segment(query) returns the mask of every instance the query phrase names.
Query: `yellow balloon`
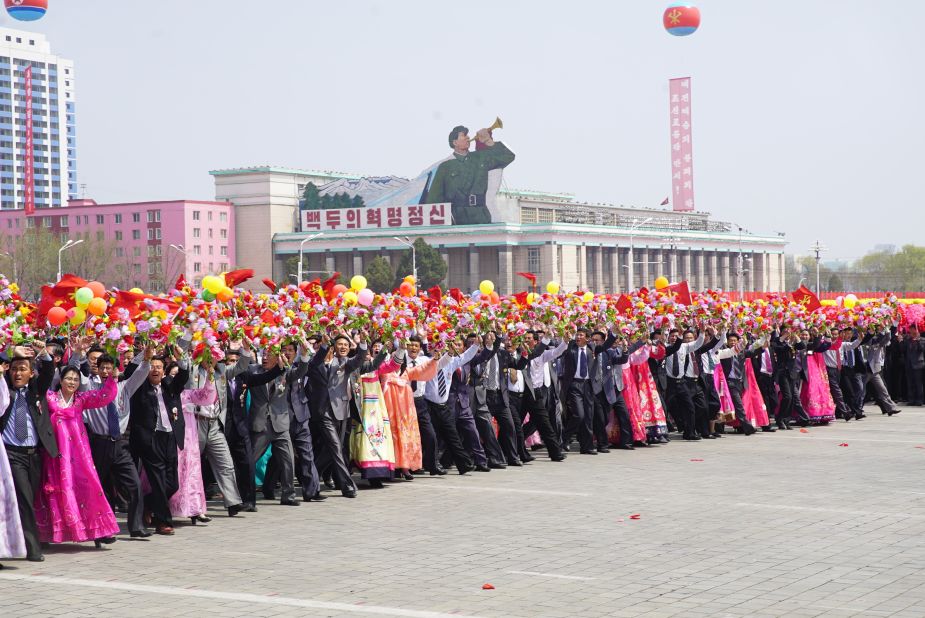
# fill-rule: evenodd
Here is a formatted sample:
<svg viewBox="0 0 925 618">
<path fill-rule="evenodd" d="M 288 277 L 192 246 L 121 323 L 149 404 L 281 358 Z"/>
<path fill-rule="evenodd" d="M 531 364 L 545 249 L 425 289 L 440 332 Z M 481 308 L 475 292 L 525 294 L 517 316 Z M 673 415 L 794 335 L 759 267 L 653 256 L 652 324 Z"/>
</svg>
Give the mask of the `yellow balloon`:
<svg viewBox="0 0 925 618">
<path fill-rule="evenodd" d="M 84 309 L 79 307 L 75 307 L 74 312 L 74 316 L 70 320 L 70 324 L 75 326 L 83 323 L 86 319 L 87 315 Z"/>
<path fill-rule="evenodd" d="M 654 283 L 656 290 L 661 290 L 667 288 L 669 285 L 669 281 L 665 276 L 660 276 L 656 278 Z"/>
<path fill-rule="evenodd" d="M 560 289 L 560 283 L 553 281 L 551 281 L 547 284 L 546 289 L 549 294 L 558 294 Z"/>
<path fill-rule="evenodd" d="M 491 294 L 494 290 L 494 285 L 492 281 L 488 280 L 483 280 L 479 285 L 479 291 L 483 294 L 487 295 Z"/>
<path fill-rule="evenodd" d="M 219 293 L 225 286 L 223 279 L 215 276 L 207 276 L 202 279 L 202 284 L 204 288 L 214 295 Z"/>
<path fill-rule="evenodd" d="M 358 291 L 367 288 L 367 280 L 364 276 L 360 275 L 355 275 L 350 282 L 350 287 L 354 290 Z"/>
<path fill-rule="evenodd" d="M 855 307 L 857 301 L 848 297 L 845 297 L 843 301 L 844 307 L 848 309 L 851 309 Z"/>
<path fill-rule="evenodd" d="M 413 284 L 417 283 L 416 282 L 414 275 L 408 275 L 404 277 L 403 281 Z"/>
<path fill-rule="evenodd" d="M 537 294 L 530 292 L 527 296 L 527 304 L 531 304 L 535 303 L 537 298 Z"/>
<path fill-rule="evenodd" d="M 354 304 L 357 302 L 358 298 L 357 294 L 353 290 L 349 290 L 345 292 L 344 291 L 343 296 L 344 302 L 348 304 Z"/>
<path fill-rule="evenodd" d="M 593 300 L 594 296 L 593 292 L 588 291 L 586 292 L 585 292 L 582 298 L 583 301 L 586 302 Z"/>
<path fill-rule="evenodd" d="M 142 289 L 138 288 L 139 287 L 135 287 L 130 289 L 130 292 L 134 293 L 139 294 L 143 293 Z"/>
</svg>

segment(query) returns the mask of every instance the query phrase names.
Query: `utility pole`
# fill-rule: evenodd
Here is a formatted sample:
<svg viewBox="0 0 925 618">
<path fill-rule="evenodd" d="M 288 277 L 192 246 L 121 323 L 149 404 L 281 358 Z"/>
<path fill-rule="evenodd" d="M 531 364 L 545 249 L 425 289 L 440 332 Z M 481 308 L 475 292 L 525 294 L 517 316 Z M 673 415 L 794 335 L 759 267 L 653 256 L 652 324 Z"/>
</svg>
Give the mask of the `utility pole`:
<svg viewBox="0 0 925 618">
<path fill-rule="evenodd" d="M 818 239 L 809 249 L 815 253 L 816 271 L 816 287 L 815 292 L 817 296 L 820 294 L 820 270 L 821 254 L 828 249 Z"/>
</svg>

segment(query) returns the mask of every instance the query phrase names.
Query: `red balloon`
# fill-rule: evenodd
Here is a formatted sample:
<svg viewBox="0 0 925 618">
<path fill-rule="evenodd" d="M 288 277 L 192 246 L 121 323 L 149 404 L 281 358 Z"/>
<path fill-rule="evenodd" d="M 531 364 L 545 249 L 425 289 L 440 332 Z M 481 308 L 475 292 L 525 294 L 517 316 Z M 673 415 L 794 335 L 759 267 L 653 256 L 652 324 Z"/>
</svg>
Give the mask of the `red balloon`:
<svg viewBox="0 0 925 618">
<path fill-rule="evenodd" d="M 341 284 L 336 284 L 332 289 L 332 296 L 337 296 L 347 291 L 349 289 L 345 285 Z"/>
<path fill-rule="evenodd" d="M 59 326 L 65 322 L 68 318 L 67 311 L 61 307 L 56 306 L 49 309 L 47 316 L 48 322 L 53 326 Z"/>
<path fill-rule="evenodd" d="M 105 296 L 106 290 L 105 286 L 101 282 L 95 281 L 91 281 L 85 286 L 92 290 L 95 298 L 101 298 Z"/>
</svg>

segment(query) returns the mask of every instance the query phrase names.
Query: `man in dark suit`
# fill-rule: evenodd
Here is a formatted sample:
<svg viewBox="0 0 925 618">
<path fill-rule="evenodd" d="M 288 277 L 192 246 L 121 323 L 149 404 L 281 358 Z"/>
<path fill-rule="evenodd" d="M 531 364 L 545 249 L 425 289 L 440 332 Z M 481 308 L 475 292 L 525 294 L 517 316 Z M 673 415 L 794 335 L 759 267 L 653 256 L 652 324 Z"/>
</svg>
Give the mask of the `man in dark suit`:
<svg viewBox="0 0 925 618">
<path fill-rule="evenodd" d="M 471 398 L 476 402 L 479 431 L 488 454 L 489 464 L 496 463 L 518 467 L 522 465 L 517 444 L 517 432 L 511 411 L 507 383 L 507 370 L 514 365 L 513 358 L 504 350 L 502 338 L 494 333 L 489 333 L 483 336 L 483 350 L 494 350 L 485 362 L 478 364 L 472 363 L 471 387 L 473 391 Z M 498 424 L 498 435 L 496 438 L 491 421 L 493 417 Z"/>
<path fill-rule="evenodd" d="M 169 499 L 179 489 L 177 448 L 184 449 L 185 424 L 182 412 L 181 394 L 190 377 L 186 361 L 180 361 L 180 370 L 173 378 L 165 374 L 166 356 L 153 356 L 153 347 L 145 351 L 150 368 L 147 379 L 130 399 L 130 445 L 134 455 L 144 467 L 152 492 L 145 498 L 146 506 L 156 524 L 156 533 L 163 535 L 174 535 Z M 177 352 L 173 352 L 172 359 L 177 361 Z"/>
<path fill-rule="evenodd" d="M 925 372 L 925 340 L 920 335 L 917 325 L 911 325 L 908 330 L 908 335 L 903 342 L 905 354 L 905 364 L 909 405 L 914 406 L 922 406 L 925 401 L 925 393 L 923 393 L 923 372 Z"/>
<path fill-rule="evenodd" d="M 367 373 L 376 370 L 385 358 L 385 354 L 378 355 L 374 360 L 367 362 L 368 350 L 366 341 L 360 341 L 355 356 L 347 358 L 351 348 L 349 337 L 342 333 L 334 338 L 333 345 L 324 337 L 321 345 L 309 363 L 308 375 L 312 397 L 308 400 L 312 417 L 317 419 L 321 433 L 319 440 L 326 447 L 316 454 L 318 470 L 324 470 L 329 466 L 333 466 L 333 474 L 344 496 L 348 498 L 355 498 L 357 494 L 356 485 L 350 475 L 344 455 L 343 440 L 349 418 L 352 378 L 355 372 Z"/>
<path fill-rule="evenodd" d="M 315 456 L 313 448 L 313 439 L 310 427 L 311 413 L 309 405 L 310 393 L 309 380 L 307 374 L 292 386 L 289 392 L 290 426 L 290 436 L 293 447 L 296 467 L 296 475 L 300 482 L 304 501 L 320 501 L 326 499 L 320 493 L 320 482 L 318 472 L 315 465 Z M 296 352 L 294 344 L 290 344 L 283 347 L 283 352 L 290 361 L 294 360 Z M 312 354 L 316 353 L 320 343 L 319 337 L 315 336 L 308 339 Z"/>
<path fill-rule="evenodd" d="M 31 349 L 15 348 L 9 369 L 5 374 L 10 395 L 10 404 L 0 417 L 0 429 L 10 465 L 27 552 L 27 560 L 39 562 L 44 560 L 39 539 L 34 509 L 34 496 L 39 489 L 42 473 L 42 449 L 51 457 L 58 457 L 58 447 L 52 426 L 47 405 L 46 396 L 55 375 L 55 366 L 52 359 L 46 352 L 44 341 L 34 341 Z M 40 363 L 37 375 L 34 364 L 37 359 Z"/>
<path fill-rule="evenodd" d="M 589 331 L 585 328 L 579 328 L 561 359 L 562 367 L 561 392 L 567 417 L 563 433 L 563 446 L 568 446 L 576 432 L 578 436 L 581 454 L 595 455 L 593 426 L 594 410 L 592 380 L 593 376 L 592 365 L 594 358 L 594 350 L 589 344 Z"/>
<path fill-rule="evenodd" d="M 800 377 L 802 370 L 802 364 L 797 357 L 797 353 L 805 349 L 805 344 L 798 340 L 787 325 L 783 325 L 772 335 L 771 344 L 774 361 L 775 379 L 781 392 L 781 400 L 777 417 L 777 424 L 779 429 L 789 429 L 795 411 L 800 424 L 808 424 L 808 415 L 803 408 L 800 399 L 799 385 L 793 380 Z"/>
<path fill-rule="evenodd" d="M 257 512 L 256 501 L 255 464 L 248 411 L 248 389 L 261 387 L 283 375 L 282 363 L 278 362 L 269 371 L 257 372 L 251 367 L 246 371 L 237 375 L 227 383 L 227 398 L 228 408 L 225 426 L 225 433 L 235 468 L 235 476 L 243 503 L 242 510 L 249 512 Z M 237 349 L 229 349 L 226 353 L 226 361 L 230 364 L 236 364 L 240 358 L 254 359 L 248 352 Z"/>
<path fill-rule="evenodd" d="M 506 468 L 503 452 L 495 435 L 483 382 L 484 366 L 494 359 L 498 348 L 493 345 L 483 347 L 470 362 L 459 367 L 453 374 L 450 391 L 450 401 L 459 434 L 475 462 L 475 470 L 484 472 L 493 469 Z M 470 333 L 465 342 L 460 338 L 454 342 L 456 354 L 462 354 L 467 347 L 478 344 L 479 337 Z M 444 467 L 451 464 L 451 453 L 443 463 Z"/>
<path fill-rule="evenodd" d="M 593 411 L 592 427 L 597 453 L 609 453 L 609 436 L 606 427 L 609 421 L 609 414 L 611 407 L 604 391 L 604 355 L 605 351 L 611 348 L 616 340 L 616 335 L 611 332 L 607 333 L 596 331 L 591 336 L 591 348 L 593 352 L 593 360 L 591 364 L 591 387 Z"/>
<path fill-rule="evenodd" d="M 729 330 L 726 335 L 726 347 L 717 354 L 723 369 L 733 404 L 740 431 L 746 435 L 754 434 L 757 430 L 747 419 L 742 396 L 748 385 L 746 374 L 745 364 L 751 358 L 759 354 L 761 348 L 747 350 L 738 333 Z"/>
<path fill-rule="evenodd" d="M 620 429 L 620 436 L 617 448 L 624 450 L 634 450 L 633 441 L 633 434 L 629 412 L 623 396 L 623 367 L 629 360 L 630 355 L 644 345 L 646 341 L 638 341 L 629 346 L 624 343 L 617 343 L 616 337 L 612 337 L 610 347 L 599 346 L 600 362 L 602 377 L 602 391 L 604 398 L 608 405 L 607 411 L 613 410 Z"/>
</svg>

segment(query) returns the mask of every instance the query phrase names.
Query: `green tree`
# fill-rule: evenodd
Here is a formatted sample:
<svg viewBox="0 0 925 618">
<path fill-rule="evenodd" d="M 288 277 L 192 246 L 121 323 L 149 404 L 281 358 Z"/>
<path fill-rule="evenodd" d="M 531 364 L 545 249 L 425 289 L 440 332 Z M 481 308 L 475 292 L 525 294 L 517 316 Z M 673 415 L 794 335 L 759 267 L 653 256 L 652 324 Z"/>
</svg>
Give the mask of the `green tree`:
<svg viewBox="0 0 925 618">
<path fill-rule="evenodd" d="M 351 203 L 351 207 L 356 209 L 357 208 L 365 208 L 365 203 L 362 197 L 358 194 L 352 198 Z"/>
<path fill-rule="evenodd" d="M 314 183 L 309 182 L 305 187 L 303 191 L 301 208 L 305 210 L 317 210 L 321 208 L 320 195 L 318 189 Z"/>
<path fill-rule="evenodd" d="M 826 285 L 826 290 L 830 292 L 837 291 L 845 291 L 845 285 L 842 279 L 838 274 L 833 272 L 828 279 Z"/>
<path fill-rule="evenodd" d="M 383 293 L 390 292 L 393 288 L 393 284 L 395 276 L 389 263 L 384 257 L 378 256 L 371 261 L 367 266 L 365 274 L 369 288 L 378 293 Z"/>
<path fill-rule="evenodd" d="M 320 209 L 329 209 L 334 208 L 333 204 L 334 200 L 333 196 L 329 194 L 325 194 L 320 197 Z"/>
<path fill-rule="evenodd" d="M 417 277 L 418 275 L 417 288 L 425 290 L 435 285 L 442 284 L 446 276 L 447 266 L 439 252 L 421 238 L 417 238 L 414 242 L 416 253 Z M 412 253 L 410 249 L 403 253 L 395 272 L 395 283 L 393 287 L 397 287 L 406 275 L 413 274 Z"/>
</svg>

